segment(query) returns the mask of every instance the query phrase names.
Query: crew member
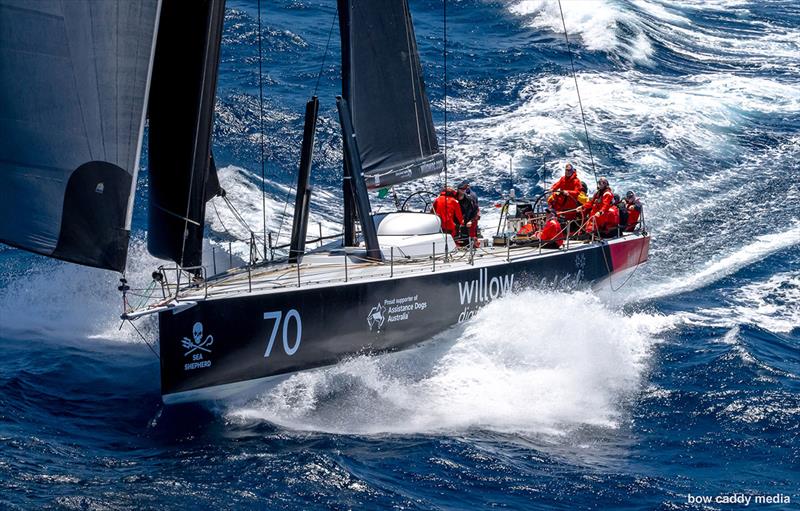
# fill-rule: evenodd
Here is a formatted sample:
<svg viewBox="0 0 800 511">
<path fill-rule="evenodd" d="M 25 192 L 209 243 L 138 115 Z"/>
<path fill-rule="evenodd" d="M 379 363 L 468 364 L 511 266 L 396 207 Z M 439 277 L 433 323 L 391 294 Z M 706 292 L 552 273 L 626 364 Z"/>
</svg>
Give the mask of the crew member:
<svg viewBox="0 0 800 511">
<path fill-rule="evenodd" d="M 628 211 L 626 202 L 617 194 L 614 194 L 614 206 L 618 208 L 619 221 L 619 225 L 620 229 L 625 230 L 627 226 L 628 218 Z"/>
<path fill-rule="evenodd" d="M 541 230 L 535 233 L 535 237 L 540 240 L 542 247 L 549 248 L 560 248 L 563 242 L 562 228 L 554 211 L 548 208 L 546 212 L 545 222 Z"/>
<path fill-rule="evenodd" d="M 592 197 L 583 207 L 588 210 L 588 217 L 585 228 L 587 233 L 593 233 L 604 234 L 611 228 L 616 227 L 613 223 L 613 212 L 608 213 L 613 204 L 613 193 L 606 178 L 602 176 L 598 181 L 596 192 Z"/>
<path fill-rule="evenodd" d="M 441 191 L 440 195 L 434 200 L 432 207 L 433 211 L 441 220 L 442 231 L 450 234 L 455 238 L 457 235 L 459 226 L 464 223 L 460 205 L 456 199 L 456 191 L 449 186 Z"/>
<path fill-rule="evenodd" d="M 577 197 L 578 202 L 582 205 L 583 205 L 589 200 L 588 193 L 588 186 L 586 182 L 585 181 L 581 181 L 581 190 Z"/>
<path fill-rule="evenodd" d="M 469 182 L 465 180 L 458 185 L 457 193 L 456 197 L 460 206 L 464 223 L 464 227 L 467 231 L 466 235 L 470 238 L 477 240 L 478 234 L 478 222 L 480 218 L 480 212 L 477 195 L 471 189 Z"/>
<path fill-rule="evenodd" d="M 571 163 L 567 163 L 565 167 L 565 171 L 563 176 L 551 186 L 550 190 L 552 193 L 548 199 L 548 205 L 560 216 L 568 220 L 576 219 L 577 213 L 576 209 L 581 205 L 578 199 L 581 192 L 581 182 L 577 175 L 575 169 Z"/>
<path fill-rule="evenodd" d="M 624 200 L 625 208 L 628 214 L 625 229 L 626 232 L 631 232 L 635 230 L 640 218 L 642 210 L 642 206 L 639 200 L 633 191 L 628 191 Z"/>
</svg>

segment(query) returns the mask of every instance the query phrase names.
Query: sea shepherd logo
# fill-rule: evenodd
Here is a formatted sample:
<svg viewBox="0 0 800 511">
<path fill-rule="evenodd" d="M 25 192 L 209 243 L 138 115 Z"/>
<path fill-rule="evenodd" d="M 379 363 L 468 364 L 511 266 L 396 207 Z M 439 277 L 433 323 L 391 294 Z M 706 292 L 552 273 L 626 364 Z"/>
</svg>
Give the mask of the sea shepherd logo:
<svg viewBox="0 0 800 511">
<path fill-rule="evenodd" d="M 462 322 L 472 317 L 475 313 L 475 309 L 492 300 L 510 293 L 512 291 L 514 279 L 514 274 L 505 275 L 498 277 L 490 277 L 488 274 L 488 269 L 480 269 L 478 279 L 470 281 L 457 283 L 459 287 L 460 303 L 464 308 L 459 317 L 459 322 Z"/>
<path fill-rule="evenodd" d="M 194 323 L 192 334 L 192 340 L 185 336 L 181 341 L 183 348 L 187 350 L 184 354 L 185 358 L 191 355 L 193 362 L 184 364 L 184 370 L 187 371 L 211 366 L 211 360 L 204 359 L 204 354 L 207 358 L 211 353 L 211 346 L 213 345 L 214 339 L 211 334 L 203 338 L 203 326 L 201 322 Z"/>
</svg>

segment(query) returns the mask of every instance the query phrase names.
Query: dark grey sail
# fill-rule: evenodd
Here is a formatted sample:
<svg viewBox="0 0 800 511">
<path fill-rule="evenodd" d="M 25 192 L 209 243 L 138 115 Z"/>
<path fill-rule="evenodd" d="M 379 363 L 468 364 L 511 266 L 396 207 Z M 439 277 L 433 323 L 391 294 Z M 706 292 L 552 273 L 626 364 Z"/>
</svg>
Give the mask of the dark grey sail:
<svg viewBox="0 0 800 511">
<path fill-rule="evenodd" d="M 146 101 L 159 9 L 159 0 L 0 0 L 0 195 L 0 241 L 30 251 L 81 264 L 120 271 L 125 268 L 130 228 L 132 203 L 140 153 Z"/>
<path fill-rule="evenodd" d="M 157 257 L 173 260 L 183 267 L 201 266 L 206 201 L 218 193 L 220 189 L 211 151 L 211 139 L 220 47 L 224 16 L 225 0 L 196 0 L 188 3 L 180 0 L 163 0 L 149 104 L 149 213 L 148 250 Z"/>
<path fill-rule="evenodd" d="M 406 0 L 338 0 L 342 53 L 343 96 L 349 105 L 367 187 L 371 189 L 389 186 L 440 172 L 444 167 L 444 160 L 439 151 L 428 99 L 425 90 L 413 26 Z"/>
</svg>

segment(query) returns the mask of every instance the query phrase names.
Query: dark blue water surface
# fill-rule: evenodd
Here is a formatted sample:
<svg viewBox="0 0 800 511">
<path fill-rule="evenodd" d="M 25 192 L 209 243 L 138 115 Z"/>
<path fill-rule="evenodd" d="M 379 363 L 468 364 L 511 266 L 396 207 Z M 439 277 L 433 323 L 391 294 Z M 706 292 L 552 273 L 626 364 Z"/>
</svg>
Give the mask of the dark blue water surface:
<svg viewBox="0 0 800 511">
<path fill-rule="evenodd" d="M 797 509 L 800 497 L 800 11 L 796 0 L 563 0 L 598 174 L 608 175 L 616 191 L 636 190 L 643 198 L 653 241 L 650 262 L 622 289 L 550 293 L 531 289 L 493 303 L 472 321 L 421 350 L 382 357 L 361 357 L 317 373 L 299 375 L 247 402 L 165 407 L 160 402 L 158 361 L 126 324 L 120 331 L 116 274 L 53 261 L 0 246 L 0 508 L 128 509 L 132 508 L 381 509 L 702 509 L 694 498 L 744 495 L 758 509 Z M 523 194 L 551 182 L 567 160 L 575 161 L 583 178 L 594 180 L 556 0 L 463 0 L 447 4 L 447 150 L 450 179 L 470 178 L 486 204 L 514 184 Z M 333 0 L 280 0 L 263 4 L 264 124 L 268 229 L 286 237 L 284 206 L 298 161 L 304 102 L 318 89 L 322 115 L 314 170 L 315 198 L 311 219 L 327 232 L 336 229 L 340 214 L 340 137 L 333 101 L 339 87 L 338 25 L 325 54 L 336 5 Z M 256 230 L 262 229 L 256 1 L 228 0 L 213 148 L 229 198 Z M 411 0 L 427 86 L 443 146 L 445 94 L 442 1 Z M 127 275 L 135 285 L 145 285 L 158 262 L 145 251 L 147 168 L 144 154 Z M 223 247 L 245 233 L 221 201 L 214 199 L 208 218 L 211 243 Z M 145 338 L 158 339 L 153 322 L 138 322 Z M 439 187 L 439 178 L 400 191 Z M 778 496 L 779 504 L 755 503 L 756 496 Z M 705 510 L 742 507 L 712 501 Z M 485 207 L 487 226 L 498 218 Z"/>
</svg>

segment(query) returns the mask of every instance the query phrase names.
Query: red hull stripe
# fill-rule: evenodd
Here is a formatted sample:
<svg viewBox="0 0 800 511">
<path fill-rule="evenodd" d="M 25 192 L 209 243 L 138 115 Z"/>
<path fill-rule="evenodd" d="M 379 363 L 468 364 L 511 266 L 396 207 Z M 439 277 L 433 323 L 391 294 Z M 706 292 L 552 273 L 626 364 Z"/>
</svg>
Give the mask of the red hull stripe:
<svg viewBox="0 0 800 511">
<path fill-rule="evenodd" d="M 622 242 L 611 244 L 609 246 L 613 271 L 618 271 L 635 266 L 644 262 L 648 259 L 650 237 L 644 237 L 628 240 Z"/>
</svg>

